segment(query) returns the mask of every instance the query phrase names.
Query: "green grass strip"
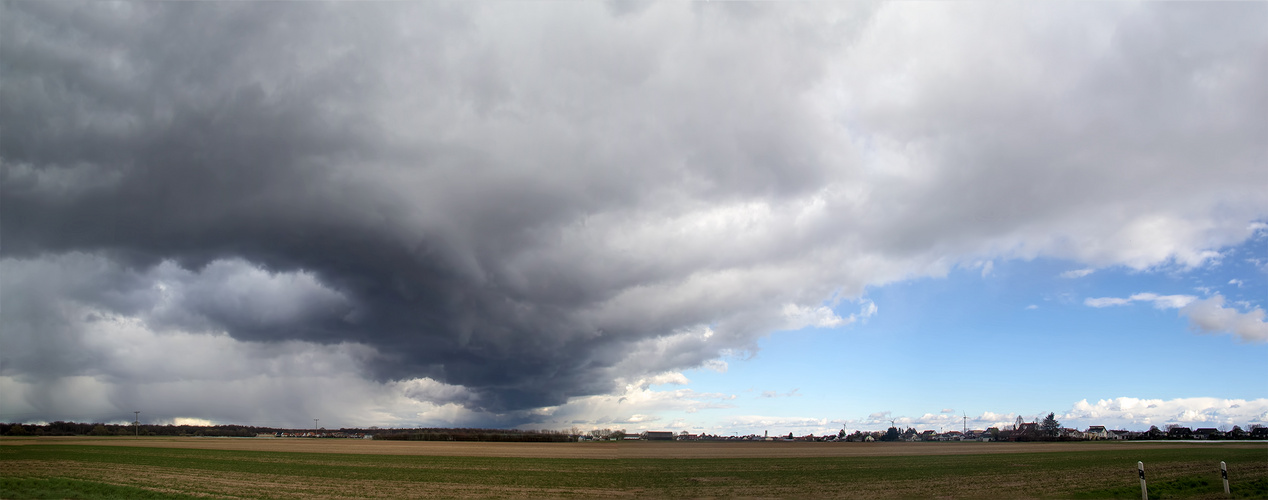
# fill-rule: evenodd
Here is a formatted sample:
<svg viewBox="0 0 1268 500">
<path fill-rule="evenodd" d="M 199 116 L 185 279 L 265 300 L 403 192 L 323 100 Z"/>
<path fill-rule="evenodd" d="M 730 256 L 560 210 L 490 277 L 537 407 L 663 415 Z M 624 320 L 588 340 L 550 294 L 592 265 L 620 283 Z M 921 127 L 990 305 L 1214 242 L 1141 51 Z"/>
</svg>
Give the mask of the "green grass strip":
<svg viewBox="0 0 1268 500">
<path fill-rule="evenodd" d="M 34 478 L 0 477 L 0 498 L 9 499 L 29 499 L 33 500 L 52 499 L 81 499 L 85 500 L 112 499 L 163 500 L 174 499 L 192 499 L 197 497 L 186 495 L 158 492 L 135 487 L 122 486 L 90 481 L 62 478 Z"/>
</svg>

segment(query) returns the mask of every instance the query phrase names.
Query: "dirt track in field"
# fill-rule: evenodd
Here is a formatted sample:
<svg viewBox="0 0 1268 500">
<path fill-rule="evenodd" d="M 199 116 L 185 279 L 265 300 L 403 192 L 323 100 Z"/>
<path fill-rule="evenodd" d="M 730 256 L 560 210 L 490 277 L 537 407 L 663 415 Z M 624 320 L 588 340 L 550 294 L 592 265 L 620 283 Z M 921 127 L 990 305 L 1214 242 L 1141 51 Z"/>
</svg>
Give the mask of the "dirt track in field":
<svg viewBox="0 0 1268 500">
<path fill-rule="evenodd" d="M 288 452 L 438 456 L 613 459 L 624 458 L 779 458 L 943 455 L 1149 449 L 1213 446 L 1268 450 L 1268 442 L 1185 442 L 1181 441 L 1129 442 L 1012 443 L 949 442 L 945 443 L 825 443 L 803 442 L 630 442 L 608 443 L 506 443 L 385 441 L 350 439 L 265 438 L 177 438 L 157 437 L 137 439 L 114 437 L 107 438 L 75 437 L 7 438 L 0 439 L 0 446 L 36 444 L 56 444 Z"/>
</svg>

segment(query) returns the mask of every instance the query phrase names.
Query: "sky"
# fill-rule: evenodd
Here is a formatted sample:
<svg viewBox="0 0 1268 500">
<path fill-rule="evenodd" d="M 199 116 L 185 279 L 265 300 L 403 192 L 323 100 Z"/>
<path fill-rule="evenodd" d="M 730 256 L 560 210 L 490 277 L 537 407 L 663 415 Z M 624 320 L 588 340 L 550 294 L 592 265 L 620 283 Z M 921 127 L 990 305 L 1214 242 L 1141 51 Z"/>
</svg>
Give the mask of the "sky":
<svg viewBox="0 0 1268 500">
<path fill-rule="evenodd" d="M 899 426 L 930 430 L 980 429 L 1055 416 L 1065 427 L 1268 426 L 1268 31 L 1268 3 L 1001 2 L 109 2 L 0 0 L 0 421 L 118 422 L 189 423 L 292 427 L 465 427 L 656 430 L 724 435 L 832 433 Z"/>
</svg>

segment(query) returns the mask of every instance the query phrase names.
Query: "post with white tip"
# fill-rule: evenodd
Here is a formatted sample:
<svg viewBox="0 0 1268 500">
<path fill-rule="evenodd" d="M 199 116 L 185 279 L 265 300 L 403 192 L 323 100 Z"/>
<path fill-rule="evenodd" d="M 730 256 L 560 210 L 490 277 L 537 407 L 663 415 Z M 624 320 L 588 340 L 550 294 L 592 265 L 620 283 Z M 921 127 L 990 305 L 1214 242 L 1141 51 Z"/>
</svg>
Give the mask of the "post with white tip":
<svg viewBox="0 0 1268 500">
<path fill-rule="evenodd" d="M 1224 493 L 1228 496 L 1231 495 L 1230 490 L 1227 471 L 1227 467 L 1225 462 L 1221 460 L 1220 466 L 1224 489 Z"/>
<path fill-rule="evenodd" d="M 1142 500 L 1148 500 L 1147 489 L 1143 461 L 1138 461 L 1138 471 L 1140 480 L 1142 495 Z"/>
</svg>

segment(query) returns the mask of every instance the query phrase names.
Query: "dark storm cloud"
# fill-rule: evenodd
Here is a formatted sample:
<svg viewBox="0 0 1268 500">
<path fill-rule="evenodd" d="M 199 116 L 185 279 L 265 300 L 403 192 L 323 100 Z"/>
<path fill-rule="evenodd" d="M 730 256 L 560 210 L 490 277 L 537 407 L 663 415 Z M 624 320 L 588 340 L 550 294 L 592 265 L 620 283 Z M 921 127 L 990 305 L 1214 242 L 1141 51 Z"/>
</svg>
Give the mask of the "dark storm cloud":
<svg viewBox="0 0 1268 500">
<path fill-rule="evenodd" d="M 502 261 L 550 234 L 560 222 L 632 197 L 620 183 L 657 176 L 652 167 L 629 163 L 630 176 L 575 156 L 586 144 L 537 144 L 529 123 L 508 124 L 527 133 L 522 144 L 472 143 L 445 143 L 446 128 L 462 126 L 467 110 L 495 112 L 522 81 L 528 108 L 568 107 L 563 93 L 537 88 L 571 81 L 605 52 L 637 51 L 633 46 L 595 49 L 545 31 L 540 63 L 556 76 L 501 74 L 530 71 L 452 30 L 463 25 L 465 13 L 447 11 L 448 5 L 418 13 L 413 6 L 13 3 L 6 5 L 4 107 L 2 115 L 4 255 L 14 259 L 74 251 L 99 253 L 143 271 L 169 259 L 185 269 L 200 270 L 219 259 L 244 259 L 274 271 L 307 270 L 348 299 L 350 311 L 265 322 L 211 294 L 188 293 L 180 309 L 243 340 L 355 341 L 376 347 L 383 355 L 368 369 L 385 378 L 427 376 L 478 390 L 480 407 L 497 410 L 556 404 L 571 395 L 608 391 L 612 379 L 594 374 L 613 365 L 624 343 L 666 333 L 663 327 L 609 331 L 574 320 L 572 311 L 612 292 L 561 273 L 554 281 L 509 283 Z M 809 183 L 788 169 L 764 168 L 761 177 L 744 179 L 751 154 L 706 142 L 697 157 L 730 155 L 721 181 L 750 191 Z M 613 61 L 597 69 L 603 85 L 631 89 L 629 62 Z M 439 114 L 441 121 L 399 124 L 375 115 L 378 107 Z M 675 116 L 688 128 L 711 129 L 704 112 Z M 85 288 L 129 293 L 128 282 L 106 278 Z M 785 146 L 777 139 L 753 146 L 774 159 Z M 532 120 L 552 121 L 541 109 L 526 109 Z M 572 117 L 562 116 L 559 127 L 572 128 Z M 407 177 L 403 186 L 392 185 L 395 175 Z M 640 126 L 657 127 L 650 115 Z M 704 90 L 686 89 L 692 99 Z"/>
<path fill-rule="evenodd" d="M 1112 17 L 1079 6 L 1042 13 L 1009 7 L 996 17 L 920 12 L 928 6 L 855 6 L 614 2 L 549 5 L 458 3 L 102 3 L 8 1 L 0 17 L 0 254 L 5 260 L 5 337 L 21 340 L 27 359 L 3 354 L 0 375 L 32 378 L 91 373 L 103 363 L 82 314 L 136 317 L 155 332 L 227 332 L 233 339 L 271 346 L 293 341 L 367 348 L 349 357 L 375 381 L 433 378 L 447 387 L 405 390 L 412 398 L 498 412 L 558 405 L 573 396 L 607 393 L 622 379 L 697 366 L 727 349 L 745 349 L 771 330 L 842 320 L 800 313 L 903 277 L 936 273 L 966 258 L 1050 255 L 1104 264 L 1150 265 L 1244 239 L 1246 222 L 1265 215 L 1262 182 L 1265 76 L 1259 5 L 1113 7 Z M 1078 37 L 1043 21 L 1048 14 L 1093 21 Z M 57 350 L 48 336 L 86 348 Z"/>
</svg>

